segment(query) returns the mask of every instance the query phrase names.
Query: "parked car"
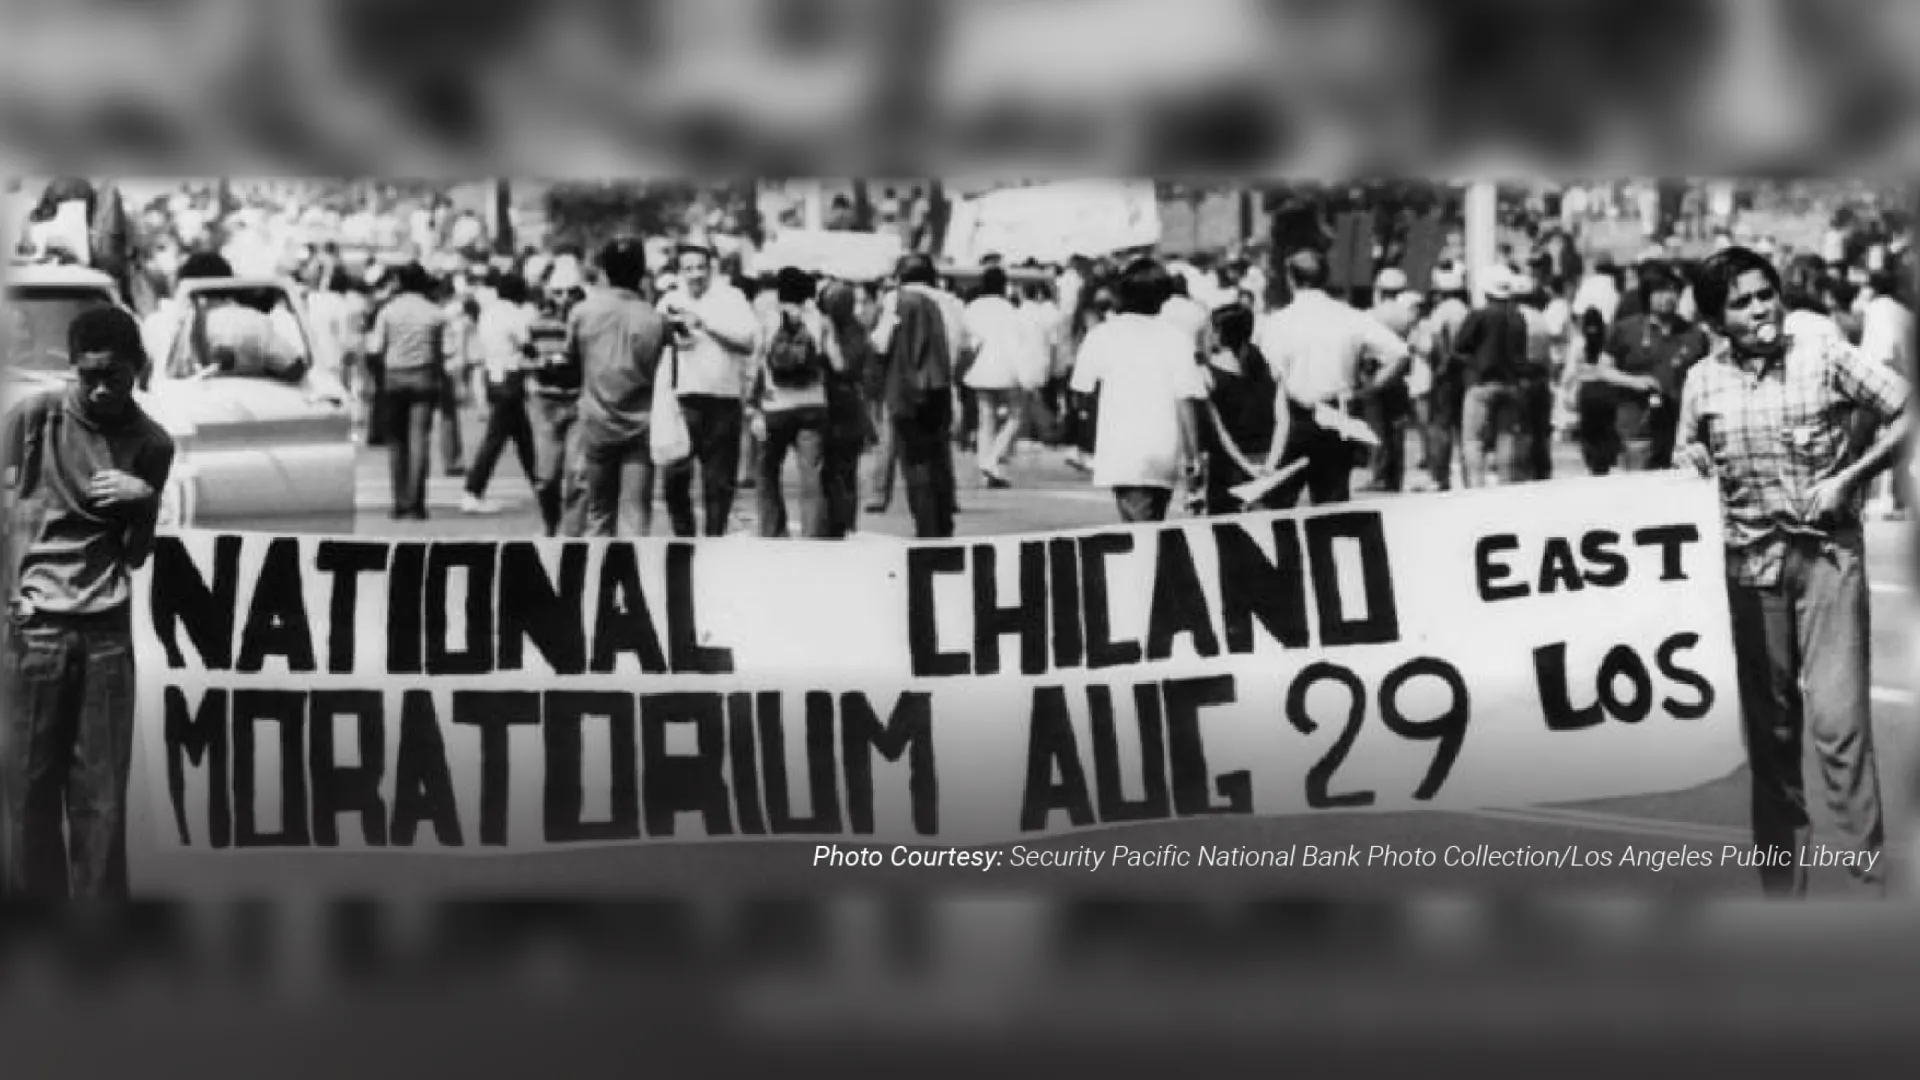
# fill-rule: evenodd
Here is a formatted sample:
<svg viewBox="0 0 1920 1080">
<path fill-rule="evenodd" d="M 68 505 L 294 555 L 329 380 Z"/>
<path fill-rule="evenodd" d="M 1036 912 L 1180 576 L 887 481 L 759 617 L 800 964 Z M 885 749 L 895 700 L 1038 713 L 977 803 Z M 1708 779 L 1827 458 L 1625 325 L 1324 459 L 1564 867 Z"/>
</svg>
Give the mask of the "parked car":
<svg viewBox="0 0 1920 1080">
<path fill-rule="evenodd" d="M 236 529 L 280 532 L 351 533 L 354 527 L 355 453 L 345 395 L 333 380 L 312 370 L 313 342 L 295 287 L 283 281 L 191 280 L 145 325 L 150 363 L 136 394 L 142 405 L 174 438 L 178 451 L 173 479 L 163 496 L 162 527 Z M 98 305 L 124 306 L 110 277 L 82 265 L 29 264 L 10 268 L 3 302 L 12 336 L 5 390 L 9 404 L 22 392 L 71 380 L 66 329 L 77 313 Z M 288 354 L 299 360 L 292 370 L 274 373 L 223 367 L 194 343 L 194 314 L 242 297 L 267 309 Z"/>
</svg>

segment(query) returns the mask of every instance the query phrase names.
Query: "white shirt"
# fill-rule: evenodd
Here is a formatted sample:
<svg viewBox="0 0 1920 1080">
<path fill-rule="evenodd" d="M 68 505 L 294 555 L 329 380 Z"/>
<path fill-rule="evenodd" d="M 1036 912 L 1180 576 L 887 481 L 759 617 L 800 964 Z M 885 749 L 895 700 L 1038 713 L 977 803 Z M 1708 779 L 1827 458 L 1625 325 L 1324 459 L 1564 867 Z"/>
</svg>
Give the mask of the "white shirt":
<svg viewBox="0 0 1920 1080">
<path fill-rule="evenodd" d="M 525 350 L 531 343 L 531 328 L 537 316 L 535 311 L 530 305 L 515 305 L 496 300 L 492 302 L 483 302 L 475 333 L 476 343 L 490 381 L 497 383 L 504 382 L 509 374 L 520 369 L 525 361 Z"/>
<path fill-rule="evenodd" d="M 1197 358 L 1209 352 L 1210 316 L 1208 308 L 1189 296 L 1175 296 L 1168 299 L 1162 306 L 1160 317 L 1170 322 L 1188 336 L 1192 343 Z"/>
<path fill-rule="evenodd" d="M 1390 367 L 1410 351 L 1406 342 L 1377 319 L 1317 290 L 1302 290 L 1290 305 L 1265 317 L 1255 338 L 1285 396 L 1308 406 L 1343 400 L 1355 393 L 1361 362 L 1369 356 Z"/>
<path fill-rule="evenodd" d="M 1576 292 L 1572 305 L 1575 315 L 1582 315 L 1589 310 L 1598 311 L 1604 321 L 1611 325 L 1614 320 L 1621 298 L 1618 290 L 1609 276 L 1597 273 L 1588 275 L 1583 279 Z"/>
<path fill-rule="evenodd" d="M 738 351 L 725 347 L 712 333 L 694 332 L 690 342 L 680 342 L 677 392 L 681 395 L 700 395 L 739 399 L 747 390 L 748 366 L 759 340 L 760 322 L 750 302 L 732 283 L 715 278 L 703 296 L 695 298 L 684 287 L 669 295 L 662 304 L 662 311 L 688 310 L 697 314 L 706 327 L 733 340 L 746 340 L 747 348 Z"/>
<path fill-rule="evenodd" d="M 1880 295 L 1868 303 L 1863 313 L 1860 352 L 1868 360 L 1889 365 L 1905 374 L 1909 371 L 1913 358 L 1913 341 L 1915 326 L 1913 313 L 1896 299 Z"/>
<path fill-rule="evenodd" d="M 967 305 L 965 311 L 966 332 L 971 343 L 977 347 L 973 363 L 965 378 L 966 385 L 977 390 L 1007 390 L 1019 386 L 1038 388 L 1030 382 L 1035 366 L 1032 354 L 1039 350 L 1032 325 L 1004 296 L 981 296 Z"/>
<path fill-rule="evenodd" d="M 1208 396 L 1204 375 L 1185 336 L 1163 318 L 1119 314 L 1091 330 L 1082 344 L 1073 373 L 1072 388 L 1081 393 L 1099 392 L 1093 483 L 1103 487 L 1151 487 L 1173 490 L 1181 486 L 1181 411 L 1188 401 L 1202 401 Z"/>
</svg>

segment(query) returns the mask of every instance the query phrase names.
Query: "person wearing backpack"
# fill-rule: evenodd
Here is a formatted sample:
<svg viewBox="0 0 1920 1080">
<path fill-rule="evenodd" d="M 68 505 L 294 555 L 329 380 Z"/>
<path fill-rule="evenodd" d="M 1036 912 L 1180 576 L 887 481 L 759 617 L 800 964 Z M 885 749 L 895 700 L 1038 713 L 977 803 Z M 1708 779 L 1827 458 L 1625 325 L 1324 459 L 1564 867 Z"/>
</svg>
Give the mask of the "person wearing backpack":
<svg viewBox="0 0 1920 1080">
<path fill-rule="evenodd" d="M 815 283 L 808 273 L 788 266 L 776 275 L 775 290 L 779 306 L 767 333 L 768 343 L 754 377 L 749 406 L 750 427 L 763 444 L 756 485 L 760 537 L 769 538 L 790 536 L 782 479 L 789 450 L 794 454 L 799 484 L 800 535 L 808 539 L 827 538 L 831 523 L 824 487 L 824 460 L 828 421 L 828 380 L 832 368 L 826 343 L 829 327 L 813 303 Z"/>
</svg>

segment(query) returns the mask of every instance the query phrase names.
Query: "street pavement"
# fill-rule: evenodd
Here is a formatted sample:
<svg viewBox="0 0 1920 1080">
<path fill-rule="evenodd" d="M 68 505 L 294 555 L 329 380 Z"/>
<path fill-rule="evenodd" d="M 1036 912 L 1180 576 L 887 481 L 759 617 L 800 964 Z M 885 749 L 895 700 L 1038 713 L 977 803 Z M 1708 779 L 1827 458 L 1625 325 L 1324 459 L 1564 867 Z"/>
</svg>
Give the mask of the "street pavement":
<svg viewBox="0 0 1920 1080">
<path fill-rule="evenodd" d="M 1709 868 L 1465 869 L 1102 869 L 1095 875 L 1084 869 L 815 869 L 807 843 L 638 846 L 556 854 L 477 858 L 383 854 L 250 855 L 155 859 L 136 850 L 136 888 L 173 895 L 275 894 L 308 889 L 362 894 L 625 895 L 712 890 L 806 894 L 861 889 L 911 893 L 1072 888 L 1128 895 L 1175 896 L 1249 891 L 1392 897 L 1418 892 L 1538 891 L 1631 896 L 1753 896 L 1759 893 L 1754 870 L 1717 865 L 1722 846 L 1748 844 L 1749 782 L 1744 768 L 1721 781 L 1674 793 L 1587 803 L 1468 813 L 1358 814 L 1266 819 L 1235 818 L 1126 827 L 1026 846 L 1058 849 L 1216 845 L 1265 849 L 1310 844 L 1323 848 L 1491 846 L 1594 850 L 1708 848 L 1717 863 Z M 1916 720 L 1907 524 L 1875 520 L 1867 536 L 1873 611 L 1873 723 L 1889 822 L 1888 871 L 1897 888 L 1908 875 L 1920 814 L 1920 726 Z M 991 535 L 1094 526 L 1117 521 L 1111 497 L 1066 465 L 1061 452 L 1026 445 L 1013 461 L 1011 489 L 982 489 L 966 455 L 955 458 L 962 481 L 959 535 Z M 534 537 L 540 530 L 528 483 L 512 460 L 503 460 L 489 493 L 502 512 L 487 517 L 459 513 L 463 481 L 438 475 L 430 483 L 429 522 L 388 521 L 389 493 L 384 451 L 367 448 L 359 456 L 359 534 L 398 537 Z M 912 535 L 901 493 L 886 513 L 862 515 L 860 543 Z M 1816 844 L 1835 836 L 1819 798 L 1817 763 L 1808 759 Z M 1844 871 L 1814 871 L 1815 897 L 1853 896 Z M 1561 443 L 1556 450 L 1557 475 L 1584 476 L 1575 448 Z M 754 492 L 742 491 L 732 531 L 752 531 Z M 664 512 L 656 509 L 656 536 L 666 531 Z"/>
</svg>

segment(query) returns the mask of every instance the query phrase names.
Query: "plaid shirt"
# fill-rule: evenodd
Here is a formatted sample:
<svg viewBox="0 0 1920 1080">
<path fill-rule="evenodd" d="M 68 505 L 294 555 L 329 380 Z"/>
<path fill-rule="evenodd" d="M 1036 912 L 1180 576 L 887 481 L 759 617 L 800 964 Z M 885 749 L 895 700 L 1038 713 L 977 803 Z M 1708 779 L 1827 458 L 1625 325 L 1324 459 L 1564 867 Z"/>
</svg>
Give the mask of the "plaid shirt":
<svg viewBox="0 0 1920 1080">
<path fill-rule="evenodd" d="M 1866 408 L 1891 423 L 1906 409 L 1910 386 L 1898 372 L 1867 360 L 1837 336 L 1792 337 L 1783 358 L 1765 362 L 1735 359 L 1725 338 L 1717 338 L 1707 358 L 1693 368 L 1683 390 L 1676 462 L 1719 478 L 1731 577 L 1737 584 L 1763 588 L 1777 585 L 1789 543 L 1797 536 L 1825 545 L 1835 541 L 1831 530 L 1808 523 L 1803 507 L 1813 484 L 1844 470 L 1852 409 Z M 1856 490 L 1835 527 L 1841 531 L 1859 528 L 1865 493 Z"/>
</svg>

